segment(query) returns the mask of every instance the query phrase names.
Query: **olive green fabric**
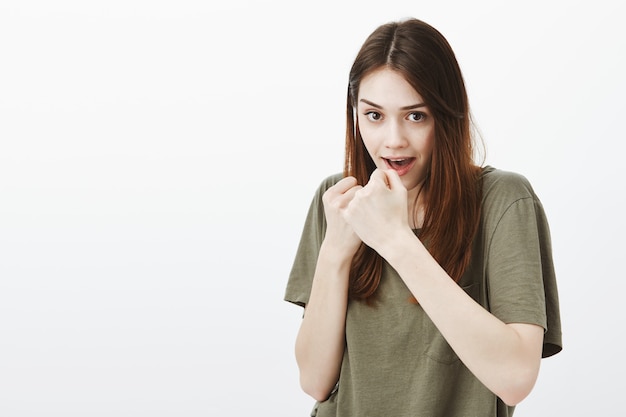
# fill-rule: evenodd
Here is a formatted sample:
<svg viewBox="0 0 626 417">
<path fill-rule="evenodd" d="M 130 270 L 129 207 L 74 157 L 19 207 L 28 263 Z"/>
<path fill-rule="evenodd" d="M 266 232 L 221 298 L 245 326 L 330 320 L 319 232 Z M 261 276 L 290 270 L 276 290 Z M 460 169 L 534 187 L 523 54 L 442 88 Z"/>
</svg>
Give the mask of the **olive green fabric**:
<svg viewBox="0 0 626 417">
<path fill-rule="evenodd" d="M 318 417 L 470 417 L 511 416 L 515 408 L 507 406 L 484 386 L 463 364 L 419 305 L 409 303 L 411 294 L 399 276 L 389 265 L 385 264 L 376 304 L 373 308 L 360 301 L 350 301 L 346 321 L 346 345 L 338 387 L 326 401 L 316 404 L 312 414 Z M 561 350 L 561 331 L 557 290 L 552 258 L 549 231 L 543 208 L 527 180 L 517 174 L 486 167 L 483 171 L 483 202 L 481 223 L 473 245 L 472 261 L 459 283 L 470 296 L 505 323 L 517 322 L 537 324 L 545 328 L 543 357 L 551 356 Z M 314 196 L 307 218 L 286 289 L 285 300 L 303 306 L 307 304 L 319 249 L 326 229 L 321 197 L 324 191 L 342 178 L 339 173 L 324 180 Z"/>
</svg>

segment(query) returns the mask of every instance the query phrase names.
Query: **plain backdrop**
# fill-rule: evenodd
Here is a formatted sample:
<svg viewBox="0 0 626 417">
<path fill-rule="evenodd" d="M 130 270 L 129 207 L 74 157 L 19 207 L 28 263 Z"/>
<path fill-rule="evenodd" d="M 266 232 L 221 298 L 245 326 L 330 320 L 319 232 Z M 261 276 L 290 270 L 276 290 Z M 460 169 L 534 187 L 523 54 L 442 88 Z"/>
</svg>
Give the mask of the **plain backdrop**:
<svg viewBox="0 0 626 417">
<path fill-rule="evenodd" d="M 312 194 L 323 177 L 342 170 L 345 96 L 348 70 L 365 37 L 380 24 L 412 15 L 437 27 L 451 43 L 465 76 L 474 118 L 486 144 L 486 163 L 527 176 L 543 203 L 551 226 L 560 293 L 565 349 L 544 362 L 535 390 L 516 410 L 516 416 L 613 416 L 623 407 L 624 240 L 624 115 L 626 111 L 626 33 L 619 1 L 324 1 L 310 2 L 280 1 L 4 1 L 0 1 L 0 416 L 306 416 L 314 402 L 300 391 L 293 348 L 302 310 L 281 300 Z"/>
</svg>

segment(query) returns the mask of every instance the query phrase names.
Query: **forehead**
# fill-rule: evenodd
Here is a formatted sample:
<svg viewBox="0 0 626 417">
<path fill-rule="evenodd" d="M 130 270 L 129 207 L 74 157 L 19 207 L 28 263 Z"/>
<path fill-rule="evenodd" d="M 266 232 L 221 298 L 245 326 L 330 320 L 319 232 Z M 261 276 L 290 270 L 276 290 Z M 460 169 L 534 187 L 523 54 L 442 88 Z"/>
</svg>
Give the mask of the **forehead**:
<svg viewBox="0 0 626 417">
<path fill-rule="evenodd" d="M 359 94 L 358 101 L 365 99 L 385 107 L 402 107 L 419 103 L 423 103 L 422 97 L 408 82 L 400 72 L 387 68 L 383 68 L 374 71 L 366 75 L 361 81 L 359 88 Z"/>
</svg>

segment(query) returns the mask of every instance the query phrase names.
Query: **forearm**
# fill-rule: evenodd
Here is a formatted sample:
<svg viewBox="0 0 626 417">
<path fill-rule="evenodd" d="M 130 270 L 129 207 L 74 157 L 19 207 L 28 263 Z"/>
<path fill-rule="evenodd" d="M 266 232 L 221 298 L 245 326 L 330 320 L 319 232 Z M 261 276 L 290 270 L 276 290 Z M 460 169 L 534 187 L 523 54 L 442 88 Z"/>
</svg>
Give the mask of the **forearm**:
<svg viewBox="0 0 626 417">
<path fill-rule="evenodd" d="M 392 239 L 382 251 L 388 262 L 394 267 L 430 318 L 459 357 L 468 368 L 484 385 L 509 404 L 514 404 L 520 401 L 530 392 L 537 376 L 541 351 L 541 338 L 544 330 L 538 326 L 527 325 L 505 324 L 477 303 L 458 286 L 439 265 L 410 231 L 401 237 Z"/>
<path fill-rule="evenodd" d="M 331 391 L 338 379 L 345 346 L 345 320 L 347 307 L 348 289 L 348 276 L 351 260 L 340 256 L 324 243 L 321 248 L 309 299 L 296 341 L 296 358 L 300 372 L 300 382 L 304 391 L 318 400 L 324 400 Z"/>
</svg>

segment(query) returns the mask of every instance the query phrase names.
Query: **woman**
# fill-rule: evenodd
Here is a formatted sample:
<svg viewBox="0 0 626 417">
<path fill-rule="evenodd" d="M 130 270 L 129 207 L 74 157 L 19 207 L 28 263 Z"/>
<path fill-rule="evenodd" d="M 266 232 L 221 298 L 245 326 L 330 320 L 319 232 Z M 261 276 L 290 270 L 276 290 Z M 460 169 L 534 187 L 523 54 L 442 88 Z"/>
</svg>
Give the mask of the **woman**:
<svg viewBox="0 0 626 417">
<path fill-rule="evenodd" d="M 541 204 L 524 176 L 474 164 L 468 101 L 462 75 L 451 47 L 439 32 L 422 21 L 414 19 L 382 25 L 367 38 L 350 71 L 347 104 L 346 155 L 344 173 L 326 178 L 311 203 L 284 299 L 306 307 L 295 344 L 302 389 L 318 401 L 312 415 L 374 417 L 422 416 L 433 417 L 509 416 L 531 390 L 537 378 L 541 358 L 561 351 L 560 318 L 548 227 Z"/>
</svg>

